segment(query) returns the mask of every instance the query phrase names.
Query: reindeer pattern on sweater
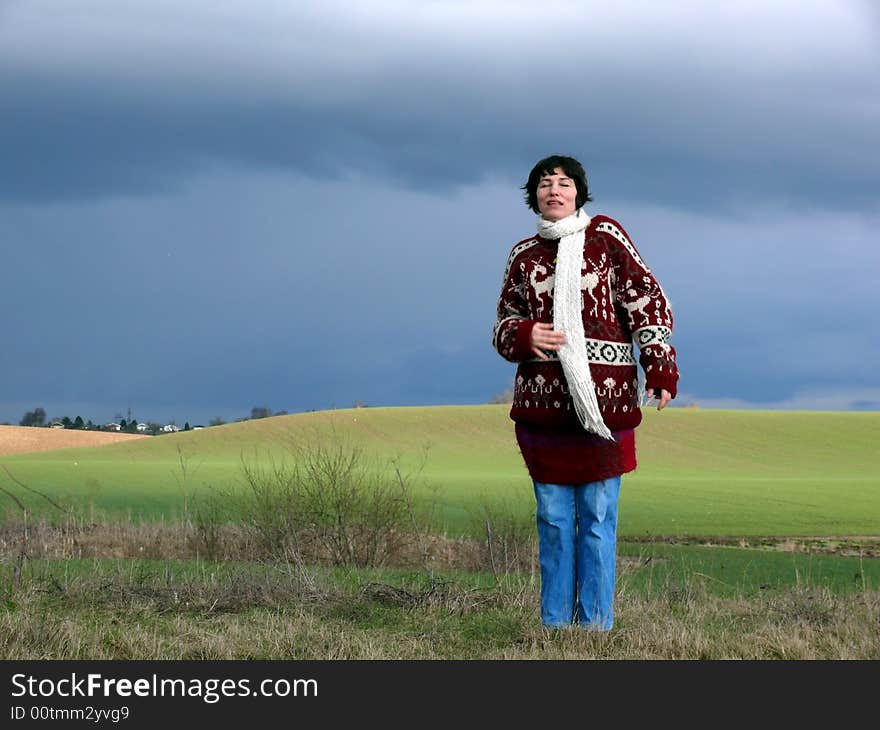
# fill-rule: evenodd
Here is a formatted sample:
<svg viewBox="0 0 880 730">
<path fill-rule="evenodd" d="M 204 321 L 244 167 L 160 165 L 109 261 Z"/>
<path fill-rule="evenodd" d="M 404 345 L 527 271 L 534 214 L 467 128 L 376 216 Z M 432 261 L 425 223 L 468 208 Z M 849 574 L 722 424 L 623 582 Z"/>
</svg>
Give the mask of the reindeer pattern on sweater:
<svg viewBox="0 0 880 730">
<path fill-rule="evenodd" d="M 638 377 L 632 341 L 639 347 L 646 388 L 665 389 L 676 397 L 678 374 L 675 349 L 668 342 L 673 330 L 673 314 L 666 294 L 620 224 L 607 216 L 593 216 L 584 233 L 584 254 L 581 273 L 582 309 L 587 355 L 603 420 L 612 431 L 633 428 L 641 422 Z M 504 274 L 493 334 L 493 345 L 503 358 L 518 364 L 510 417 L 517 422 L 576 430 L 581 428 L 567 389 L 561 364 L 554 352 L 547 352 L 550 361 L 541 360 L 530 349 L 531 328 L 538 322 L 553 323 L 553 296 L 557 242 L 534 236 L 517 243 L 510 252 Z"/>
</svg>

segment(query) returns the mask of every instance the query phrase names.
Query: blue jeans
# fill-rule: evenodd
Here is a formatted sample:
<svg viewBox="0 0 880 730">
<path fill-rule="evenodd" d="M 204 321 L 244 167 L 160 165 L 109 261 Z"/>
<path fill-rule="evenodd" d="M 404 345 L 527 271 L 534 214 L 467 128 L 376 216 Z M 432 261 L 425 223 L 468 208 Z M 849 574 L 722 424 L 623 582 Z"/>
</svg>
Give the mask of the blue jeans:
<svg viewBox="0 0 880 730">
<path fill-rule="evenodd" d="M 559 485 L 534 482 L 537 507 L 536 511 L 541 577 L 541 617 L 543 625 L 555 627 L 576 623 L 588 628 L 611 630 L 613 623 L 613 604 L 615 577 L 617 509 L 620 486 L 620 475 L 606 480 L 577 485 Z"/>
</svg>

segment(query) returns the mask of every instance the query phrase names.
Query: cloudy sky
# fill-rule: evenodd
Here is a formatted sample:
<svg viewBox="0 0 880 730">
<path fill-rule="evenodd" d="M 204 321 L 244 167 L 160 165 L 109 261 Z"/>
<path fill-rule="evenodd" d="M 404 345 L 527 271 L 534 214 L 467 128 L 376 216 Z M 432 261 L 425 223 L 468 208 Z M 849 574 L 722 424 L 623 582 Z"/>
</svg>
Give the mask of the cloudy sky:
<svg viewBox="0 0 880 730">
<path fill-rule="evenodd" d="M 871 0 L 699 3 L 607 2 L 428 0 L 320 2 L 169 0 L 0 0 L 0 298 L 5 324 L 0 350 L 0 421 L 17 423 L 27 409 L 102 421 L 129 410 L 141 420 L 202 422 L 248 416 L 253 405 L 294 411 L 367 405 L 481 404 L 510 385 L 514 369 L 489 346 L 501 276 L 510 246 L 534 232 L 534 218 L 518 190 L 535 160 L 552 153 L 576 155 L 586 166 L 595 200 L 586 211 L 611 215 L 625 227 L 673 301 L 681 376 L 678 405 L 775 408 L 878 409 L 880 219 L 880 14 Z"/>
</svg>

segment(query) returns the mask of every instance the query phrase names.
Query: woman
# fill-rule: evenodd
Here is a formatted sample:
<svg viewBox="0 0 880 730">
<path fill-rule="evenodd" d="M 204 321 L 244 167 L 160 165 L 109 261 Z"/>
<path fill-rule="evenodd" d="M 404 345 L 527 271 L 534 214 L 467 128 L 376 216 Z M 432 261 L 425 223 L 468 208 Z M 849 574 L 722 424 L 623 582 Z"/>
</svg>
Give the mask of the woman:
<svg viewBox="0 0 880 730">
<path fill-rule="evenodd" d="M 661 411 L 676 394 L 678 375 L 674 348 L 667 343 L 674 321 L 666 295 L 619 223 L 603 215 L 588 217 L 582 207 L 591 199 L 583 166 L 574 158 L 553 155 L 536 163 L 523 187 L 528 206 L 538 215 L 537 234 L 514 245 L 505 270 L 492 344 L 503 358 L 518 363 L 510 416 L 514 421 L 517 441 L 534 484 L 541 574 L 541 615 L 544 626 L 558 627 L 574 623 L 602 630 L 612 629 L 615 574 L 617 507 L 621 475 L 636 468 L 634 430 L 641 421 L 638 375 L 632 348 L 633 338 L 639 346 L 647 394 L 657 399 Z"/>
</svg>

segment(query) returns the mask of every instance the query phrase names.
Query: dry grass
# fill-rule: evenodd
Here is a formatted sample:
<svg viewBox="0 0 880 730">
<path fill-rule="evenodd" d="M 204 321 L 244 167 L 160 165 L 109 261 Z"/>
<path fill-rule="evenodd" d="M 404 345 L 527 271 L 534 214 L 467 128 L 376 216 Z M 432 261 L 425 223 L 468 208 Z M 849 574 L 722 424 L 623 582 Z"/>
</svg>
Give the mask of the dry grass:
<svg viewBox="0 0 880 730">
<path fill-rule="evenodd" d="M 631 588 L 626 576 L 640 568 L 639 561 L 620 558 L 615 629 L 607 634 L 575 628 L 549 631 L 539 623 L 539 582 L 533 550 L 518 544 L 512 547 L 422 534 L 396 543 L 407 547 L 395 556 L 396 571 L 329 570 L 333 556 L 321 553 L 318 541 L 308 564 L 301 557 L 285 562 L 270 560 L 259 537 L 241 525 L 222 525 L 218 543 L 222 548 L 221 562 L 203 561 L 196 528 L 179 524 L 85 523 L 71 519 L 60 525 L 7 523 L 0 532 L 0 659 L 765 659 L 880 659 L 880 591 L 836 595 L 825 589 L 800 587 L 746 597 L 720 597 L 710 592 L 698 573 L 688 582 L 654 586 L 649 595 Z M 523 561 L 517 570 L 498 571 L 501 552 Z M 71 558 L 97 558 L 92 565 L 68 563 Z"/>
<path fill-rule="evenodd" d="M 0 526 L 0 559 L 13 562 L 23 556 L 28 560 L 99 559 L 204 560 L 243 562 L 276 558 L 277 554 L 255 529 L 235 522 L 212 526 L 211 549 L 207 548 L 204 535 L 197 526 L 180 523 L 131 523 L 110 521 L 97 523 L 74 518 L 57 525 L 43 520 L 25 526 L 20 520 L 6 519 Z M 521 571 L 530 572 L 537 569 L 535 539 L 533 535 L 512 546 L 500 543 L 497 535 L 492 541 L 461 538 L 425 533 L 399 533 L 391 536 L 387 564 L 409 569 L 484 571 L 497 572 L 501 554 L 506 556 L 503 573 Z M 334 565 L 334 556 L 319 535 L 303 530 L 298 533 L 297 546 L 299 556 L 307 563 L 317 565 Z"/>
<path fill-rule="evenodd" d="M 708 576 L 696 573 L 684 583 L 671 578 L 646 593 L 626 579 L 644 564 L 636 558 L 619 558 L 615 629 L 607 634 L 574 628 L 552 631 L 540 627 L 539 586 L 534 536 L 497 515 L 487 525 L 485 540 L 456 539 L 421 532 L 393 536 L 394 554 L 388 557 L 395 570 L 331 570 L 335 557 L 319 537 L 299 532 L 296 552 L 281 562 L 253 527 L 235 523 L 211 524 L 211 557 L 207 562 L 205 536 L 196 524 L 93 522 L 69 516 L 57 524 L 6 519 L 0 526 L 0 659 L 791 659 L 880 659 L 880 592 L 867 590 L 839 596 L 823 588 L 797 587 L 750 596 L 720 597 L 708 590 Z M 70 563 L 71 559 L 94 560 L 92 564 Z"/>
<path fill-rule="evenodd" d="M 378 582 L 366 576 L 335 582 L 328 574 L 290 565 L 274 565 L 217 574 L 207 565 L 200 575 L 179 578 L 168 572 L 143 575 L 133 568 L 76 578 L 33 577 L 19 588 L 5 591 L 0 619 L 0 659 L 644 659 L 880 659 L 880 593 L 870 592 L 840 598 L 823 590 L 798 589 L 752 599 L 723 599 L 707 595 L 698 584 L 650 599 L 622 591 L 618 598 L 616 628 L 607 634 L 574 628 L 550 631 L 538 624 L 538 585 L 535 578 L 507 579 L 485 588 L 458 579 L 427 582 Z"/>
<path fill-rule="evenodd" d="M 149 436 L 138 434 L 31 427 L 0 425 L 0 456 L 17 453 L 22 453 L 71 448 L 94 447 L 136 439 L 149 438 Z"/>
</svg>

